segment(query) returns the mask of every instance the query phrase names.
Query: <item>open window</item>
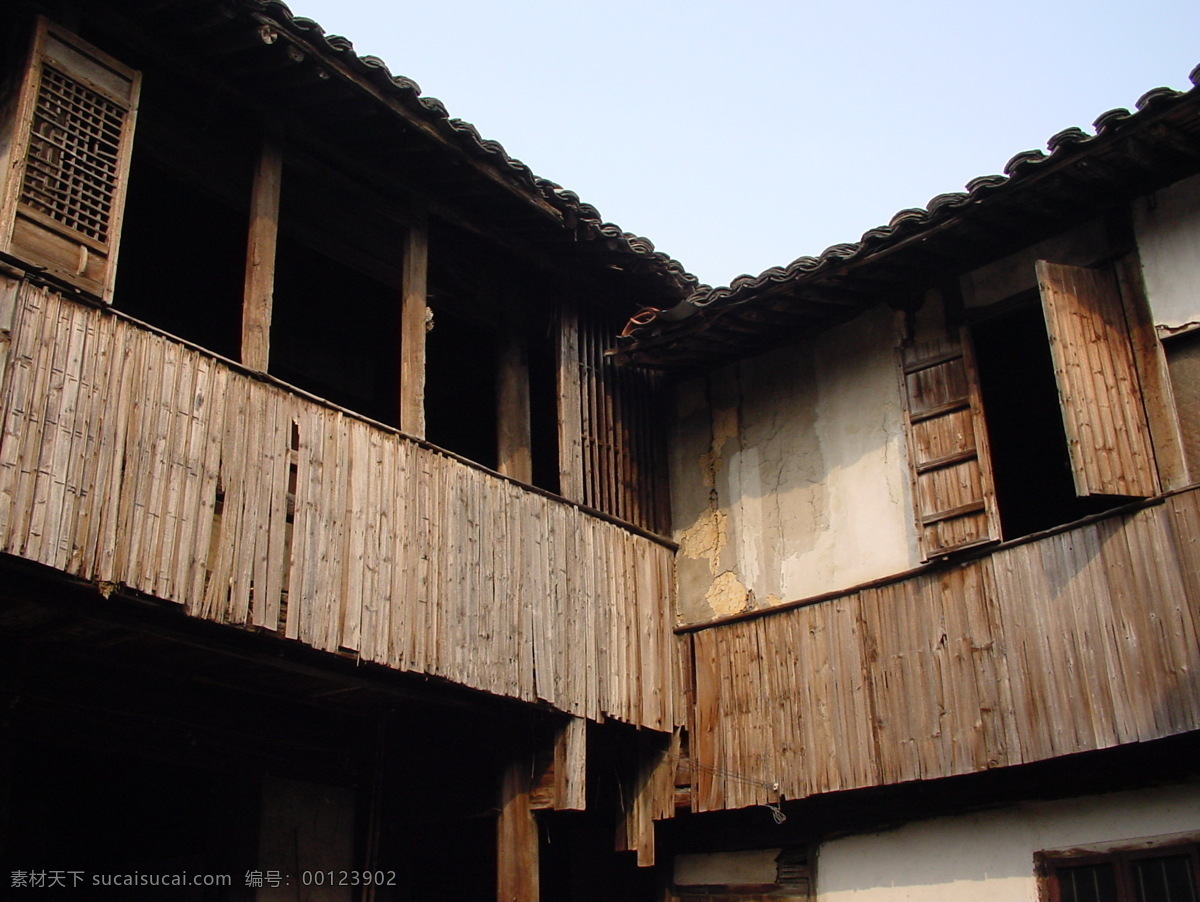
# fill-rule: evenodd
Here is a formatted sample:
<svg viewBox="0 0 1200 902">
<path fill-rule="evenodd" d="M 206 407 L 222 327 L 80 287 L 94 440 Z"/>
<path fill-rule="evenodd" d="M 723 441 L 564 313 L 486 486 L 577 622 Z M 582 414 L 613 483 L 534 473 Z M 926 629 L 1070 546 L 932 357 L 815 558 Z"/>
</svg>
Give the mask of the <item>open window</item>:
<svg viewBox="0 0 1200 902">
<path fill-rule="evenodd" d="M 550 277 L 515 259 L 463 229 L 436 219 L 431 225 L 425 396 L 426 437 L 432 442 L 520 480 L 554 492 L 559 492 L 558 451 L 559 396 L 556 381 L 555 347 L 560 325 L 557 307 L 560 297 Z"/>
<path fill-rule="evenodd" d="M 1153 448 L 1122 295 L 1112 270 L 1036 262 L 1037 287 L 971 311 L 969 329 L 928 327 L 901 351 L 917 525 L 925 558 L 992 540 L 1022 536 L 1071 521 L 1160 491 Z"/>
<path fill-rule="evenodd" d="M 147 67 L 139 109 L 138 131 L 134 141 L 123 225 L 121 265 L 117 268 L 112 306 L 139 319 L 231 359 L 238 359 L 250 197 L 257 150 L 256 125 L 223 96 L 175 73 Z"/>
<path fill-rule="evenodd" d="M 370 190 L 338 172 L 334 166 L 296 151 L 287 151 L 282 168 L 270 333 L 269 372 L 300 388 L 390 425 L 398 422 L 401 341 L 399 318 L 405 225 L 391 214 L 391 207 Z"/>
<path fill-rule="evenodd" d="M 18 91 L 6 107 L 9 118 L 4 130 L 11 135 L 3 162 L 6 175 L 0 206 L 0 249 L 46 269 L 49 273 L 106 300 L 111 299 L 133 134 L 141 80 L 139 73 L 44 18 L 38 18 L 27 68 Z"/>
</svg>

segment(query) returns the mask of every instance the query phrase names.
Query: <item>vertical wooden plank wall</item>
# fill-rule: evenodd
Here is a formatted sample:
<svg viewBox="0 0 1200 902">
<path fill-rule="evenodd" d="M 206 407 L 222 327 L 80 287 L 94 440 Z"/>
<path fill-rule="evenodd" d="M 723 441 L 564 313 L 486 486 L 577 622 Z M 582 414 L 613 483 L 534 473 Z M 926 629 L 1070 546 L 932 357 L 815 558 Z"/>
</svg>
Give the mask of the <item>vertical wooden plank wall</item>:
<svg viewBox="0 0 1200 902">
<path fill-rule="evenodd" d="M 1200 730 L 1200 640 L 1200 488 L 1130 514 L 1119 515 L 1008 548 L 964 564 L 761 617 L 700 630 L 692 635 L 696 673 L 692 747 L 694 804 L 700 811 L 775 802 L 774 782 L 788 799 L 859 787 L 949 776 Z"/>
<path fill-rule="evenodd" d="M 615 365 L 606 354 L 617 327 L 592 311 L 582 310 L 569 321 L 578 330 L 570 350 L 578 354 L 579 377 L 563 395 L 564 403 L 577 400 L 579 431 L 583 455 L 583 477 L 579 498 L 583 503 L 651 531 L 666 533 L 669 521 L 669 501 L 665 487 L 667 483 L 664 453 L 661 446 L 659 420 L 655 408 L 657 373 Z"/>
<path fill-rule="evenodd" d="M 271 630 L 323 650 L 348 652 L 389 667 L 426 673 L 499 695 L 547 703 L 592 721 L 608 717 L 666 732 L 674 726 L 671 549 L 557 500 L 525 489 L 437 451 L 237 371 L 181 344 L 35 286 L 17 291 L 8 363 L 0 389 L 0 549 L 94 581 L 116 584 L 183 605 L 189 614 L 209 620 Z"/>
</svg>

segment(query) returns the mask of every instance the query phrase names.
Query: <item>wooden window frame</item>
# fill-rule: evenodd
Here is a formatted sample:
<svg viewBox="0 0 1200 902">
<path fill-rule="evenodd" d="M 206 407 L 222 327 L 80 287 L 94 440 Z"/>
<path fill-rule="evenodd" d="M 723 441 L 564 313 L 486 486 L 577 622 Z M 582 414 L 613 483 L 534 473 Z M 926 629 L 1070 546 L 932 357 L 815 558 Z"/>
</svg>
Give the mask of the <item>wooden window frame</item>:
<svg viewBox="0 0 1200 902">
<path fill-rule="evenodd" d="M 0 203 L 0 249 L 44 268 L 48 273 L 107 302 L 112 299 L 129 167 L 142 75 L 45 17 L 37 17 L 30 50 L 23 72 L 13 115 L 12 139 Z M 26 179 L 32 165 L 43 159 L 34 154 L 34 146 L 58 146 L 59 169 L 47 172 L 45 185 Z M 76 135 L 69 126 L 72 108 L 76 123 L 90 122 L 96 130 L 104 109 L 120 121 L 91 135 L 85 128 Z M 35 193 L 47 197 L 62 191 L 60 216 L 45 213 L 28 198 Z M 48 72 L 55 73 L 71 96 L 43 93 L 43 84 Z M 50 133 L 34 133 L 39 115 L 65 136 L 59 144 Z M 94 219 L 92 228 L 75 228 L 71 222 Z M 53 184 L 70 175 L 69 188 Z M 59 120 L 48 118 L 56 109 Z"/>
<path fill-rule="evenodd" d="M 1137 902 L 1137 895 L 1132 880 L 1131 863 L 1139 859 L 1186 855 L 1190 858 L 1195 896 L 1200 900 L 1200 841 L 1196 838 L 1178 838 L 1160 841 L 1150 840 L 1102 849 L 1087 848 L 1039 852 L 1035 854 L 1035 874 L 1037 878 L 1040 902 L 1063 902 L 1058 873 L 1071 868 L 1108 864 L 1114 865 L 1117 891 L 1117 902 Z"/>
<path fill-rule="evenodd" d="M 1036 260 L 1034 271 L 1051 358 L 1077 497 L 1148 498 L 1187 481 L 1177 425 L 1169 411 L 1169 389 L 1161 347 L 1146 336 L 1149 325 L 1134 252 L 1099 267 L 1081 267 Z M 931 290 L 925 299 L 937 308 L 917 334 L 909 334 L 897 352 L 916 533 L 924 561 L 1016 536 L 1003 534 L 971 328 L 950 322 L 941 306 L 941 291 Z M 928 406 L 921 399 L 921 372 L 933 390 L 957 381 L 963 390 L 944 404 Z M 928 434 L 944 421 L 943 436 Z M 950 366 L 955 372 L 938 374 Z"/>
</svg>

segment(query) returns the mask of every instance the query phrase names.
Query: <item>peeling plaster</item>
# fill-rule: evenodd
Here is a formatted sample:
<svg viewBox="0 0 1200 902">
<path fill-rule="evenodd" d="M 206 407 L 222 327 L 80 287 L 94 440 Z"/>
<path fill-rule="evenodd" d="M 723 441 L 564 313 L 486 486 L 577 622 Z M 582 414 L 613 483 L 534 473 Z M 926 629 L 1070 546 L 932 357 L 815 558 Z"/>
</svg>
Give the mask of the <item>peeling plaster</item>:
<svg viewBox="0 0 1200 902">
<path fill-rule="evenodd" d="M 718 575 L 705 595 L 706 600 L 712 608 L 716 615 L 721 616 L 735 614 L 745 610 L 752 596 L 733 571 L 727 570 Z"/>
<path fill-rule="evenodd" d="M 728 366 L 680 389 L 680 447 L 672 488 L 680 548 L 677 571 L 680 622 L 693 623 L 834 590 L 911 566 L 916 556 L 905 461 L 902 410 L 895 370 L 895 317 L 882 306 L 818 338 Z"/>
<path fill-rule="evenodd" d="M 687 529 L 683 533 L 679 540 L 679 553 L 682 557 L 707 561 L 713 576 L 718 575 L 720 555 L 727 543 L 727 532 L 728 516 L 718 509 L 710 508 Z"/>
</svg>

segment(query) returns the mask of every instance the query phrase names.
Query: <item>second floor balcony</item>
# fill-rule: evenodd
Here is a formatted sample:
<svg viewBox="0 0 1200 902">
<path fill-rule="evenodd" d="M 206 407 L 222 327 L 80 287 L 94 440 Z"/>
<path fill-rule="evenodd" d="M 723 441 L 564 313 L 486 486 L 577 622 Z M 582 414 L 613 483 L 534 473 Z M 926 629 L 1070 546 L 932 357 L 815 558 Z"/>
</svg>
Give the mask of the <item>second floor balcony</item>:
<svg viewBox="0 0 1200 902">
<path fill-rule="evenodd" d="M 109 311 L 77 303 L 45 287 L 8 277 L 0 281 L 0 313 L 8 342 L 0 344 L 0 550 L 114 591 L 128 592 L 179 605 L 189 616 L 269 633 L 389 668 L 434 676 L 500 696 L 546 704 L 576 716 L 669 731 L 677 721 L 672 700 L 672 549 L 669 543 L 580 506 L 521 484 L 181 343 Z"/>
</svg>

